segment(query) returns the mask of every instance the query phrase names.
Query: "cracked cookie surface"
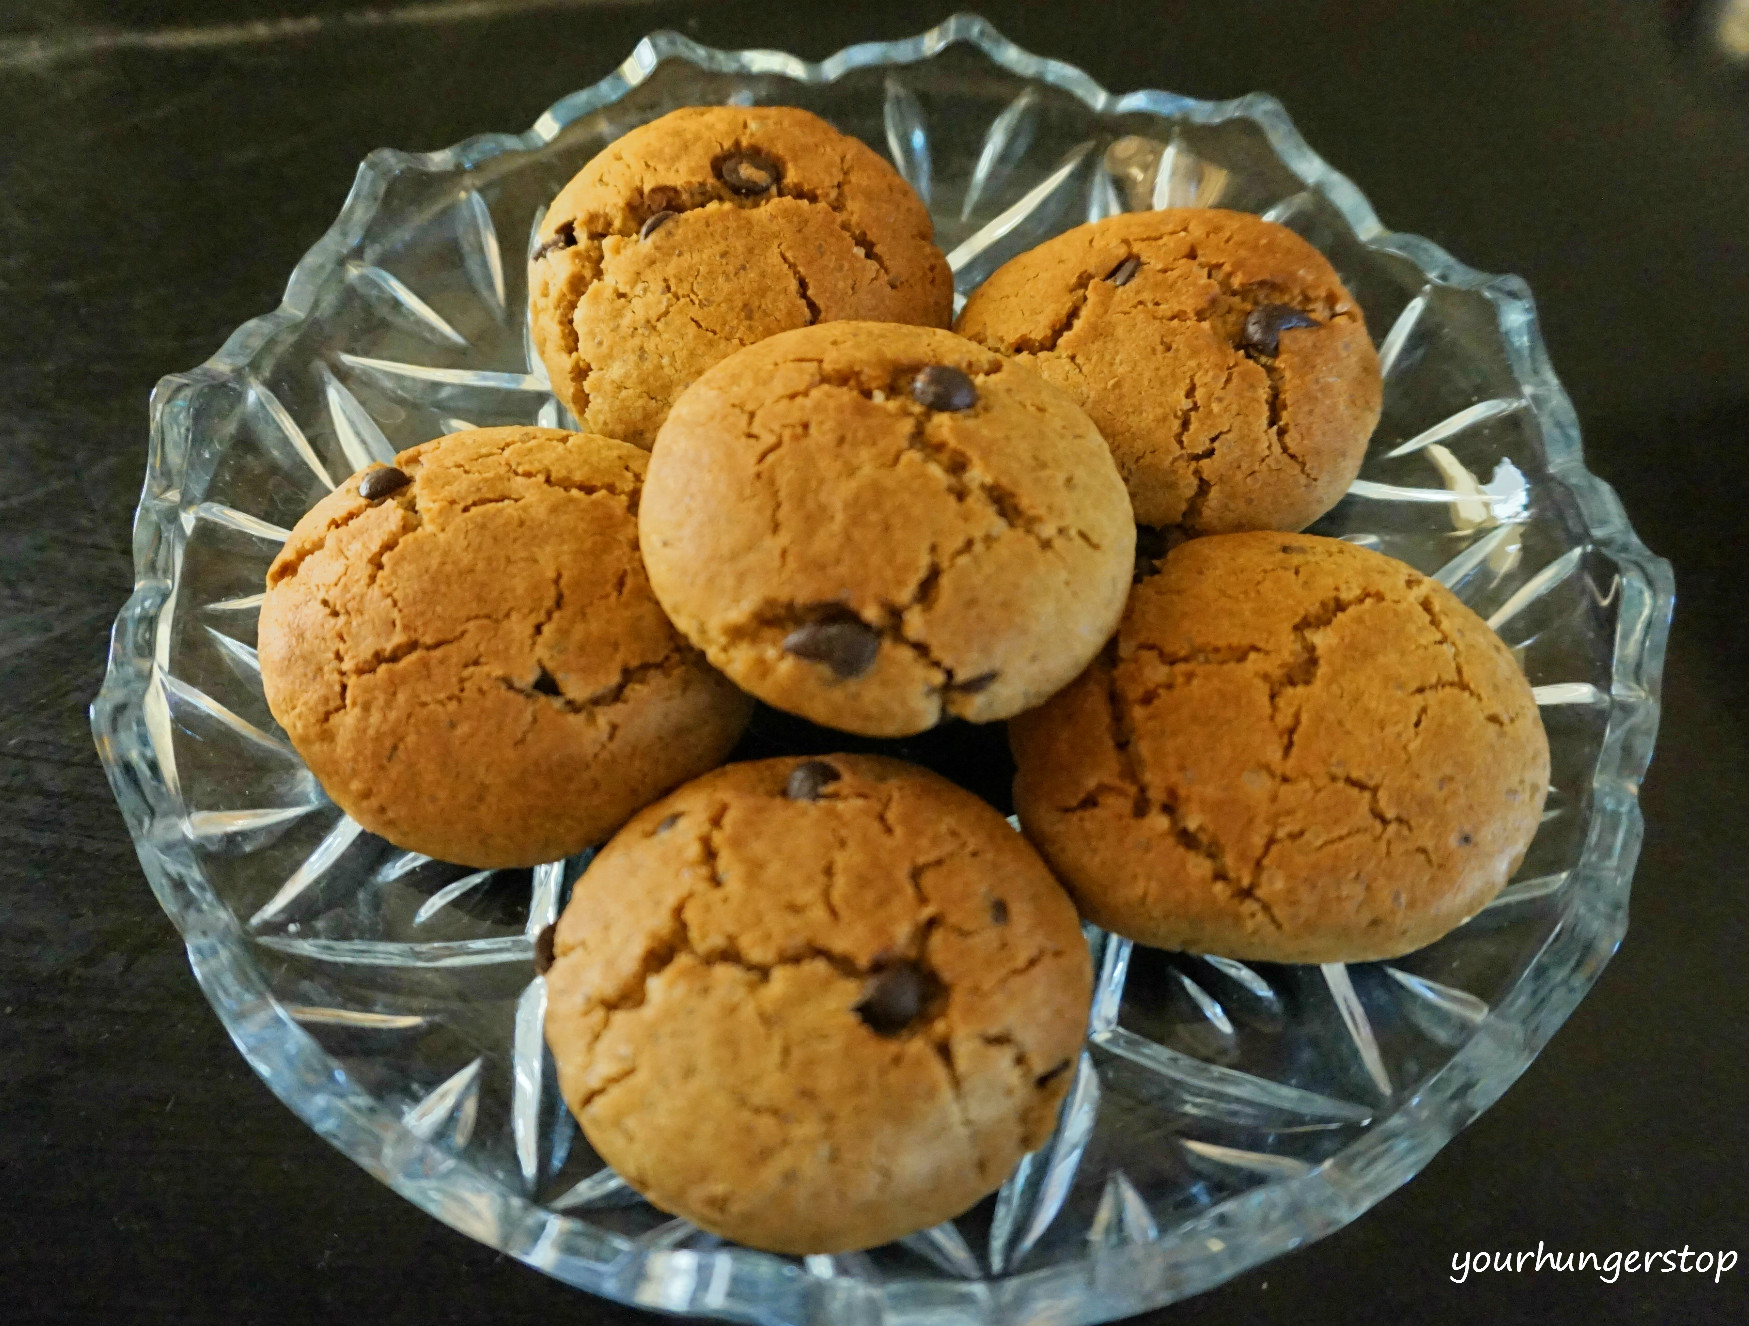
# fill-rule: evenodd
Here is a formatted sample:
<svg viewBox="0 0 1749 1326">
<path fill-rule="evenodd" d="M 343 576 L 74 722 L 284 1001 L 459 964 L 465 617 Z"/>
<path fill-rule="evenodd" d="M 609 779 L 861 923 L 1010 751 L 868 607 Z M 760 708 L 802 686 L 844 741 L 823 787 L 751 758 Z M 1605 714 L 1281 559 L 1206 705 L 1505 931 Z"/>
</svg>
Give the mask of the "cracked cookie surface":
<svg viewBox="0 0 1749 1326">
<path fill-rule="evenodd" d="M 876 1245 L 959 1214 L 1001 1184 L 1021 1157 L 1047 1138 L 1081 1050 L 1091 991 L 1090 959 L 1073 906 L 1031 846 L 987 804 L 931 772 L 883 757 L 838 755 L 732 764 L 693 782 L 636 815 L 587 867 L 555 931 L 545 1027 L 564 1096 L 596 1152 L 655 1205 L 747 1245 L 792 1254 L 839 1252 Z"/>
<path fill-rule="evenodd" d="M 329 795 L 363 827 L 406 849 L 481 868 L 558 860 L 604 838 L 645 802 L 723 760 L 750 716 L 750 704 L 672 629 L 650 592 L 637 547 L 636 510 L 648 454 L 605 437 L 511 426 L 452 435 L 402 452 L 395 464 L 409 480 L 393 488 L 394 471 L 375 466 L 350 478 L 303 517 L 269 570 L 259 633 L 261 671 L 270 708 Z"/>
<path fill-rule="evenodd" d="M 1249 214 L 1213 209 L 1170 209 L 1120 215 L 1074 228 L 1008 261 L 968 298 L 956 331 L 1031 367 L 1075 398 L 1100 427 L 1129 488 L 1138 522 L 1202 534 L 1250 529 L 1300 530 L 1336 504 L 1357 474 L 1382 404 L 1379 363 L 1359 308 L 1322 254 L 1290 230 Z"/>
<path fill-rule="evenodd" d="M 775 332 L 829 320 L 860 319 L 946 326 L 952 317 L 952 280 L 925 205 L 882 156 L 806 111 L 791 107 L 682 108 L 627 133 L 590 161 L 556 197 L 543 221 L 529 282 L 534 340 L 556 391 L 582 426 L 648 448 L 675 397 L 710 364 Z"/>
<path fill-rule="evenodd" d="M 1193 539 L 1169 552 L 1160 571 L 1137 584 L 1115 641 L 1087 672 L 1046 705 L 1010 723 L 1017 811 L 1027 831 L 1093 922 L 1152 946 L 1252 960 L 1290 962 L 1362 961 L 1396 956 L 1429 943 L 1479 911 L 1515 872 L 1537 829 L 1548 783 L 1549 749 L 1531 689 L 1507 646 L 1447 589 L 1394 559 L 1335 540 L 1257 532 Z"/>
<path fill-rule="evenodd" d="M 902 736 L 925 730 L 947 716 L 992 722 L 1039 703 L 1082 670 L 1115 629 L 1132 574 L 1135 530 L 1122 482 L 1097 431 L 1078 407 L 1035 375 L 948 331 L 847 321 L 780 334 L 713 366 L 675 405 L 652 454 L 639 527 L 652 586 L 678 628 L 736 683 L 770 704 L 826 725 L 871 736 Z"/>
</svg>

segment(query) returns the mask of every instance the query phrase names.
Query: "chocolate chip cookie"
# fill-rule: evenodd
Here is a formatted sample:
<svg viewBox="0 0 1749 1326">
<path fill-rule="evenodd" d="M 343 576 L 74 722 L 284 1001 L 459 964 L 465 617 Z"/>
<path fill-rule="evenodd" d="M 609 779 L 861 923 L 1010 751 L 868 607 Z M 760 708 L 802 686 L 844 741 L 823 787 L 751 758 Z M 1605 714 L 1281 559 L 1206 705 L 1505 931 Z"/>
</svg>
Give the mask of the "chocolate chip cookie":
<svg viewBox="0 0 1749 1326">
<path fill-rule="evenodd" d="M 878 737 L 915 734 L 949 715 L 986 723 L 1039 703 L 1083 669 L 1116 627 L 1132 571 L 1135 532 L 1123 484 L 1096 429 L 1074 402 L 1027 370 L 943 330 L 845 321 L 788 332 L 746 349 L 713 367 L 679 399 L 658 437 L 640 513 L 643 550 L 654 590 L 678 628 L 737 684 L 774 706 L 836 728 Z"/>
<path fill-rule="evenodd" d="M 455 434 L 403 452 L 393 465 L 356 474 L 306 514 L 269 570 L 259 634 L 261 672 L 271 710 L 331 797 L 363 827 L 404 848 L 475 867 L 528 865 L 562 858 L 599 841 L 650 799 L 722 761 L 746 723 L 751 705 L 672 629 L 651 595 L 638 551 L 636 509 L 648 454 L 605 437 L 511 426 Z"/>
<path fill-rule="evenodd" d="M 1198 534 L 1254 529 L 1301 530 L 1335 504 L 1356 476 L 1382 404 L 1379 364 L 1359 308 L 1322 255 L 1292 231 L 1249 214 L 1211 209 L 1174 209 L 1120 215 L 1070 230 L 1007 262 L 968 298 L 956 330 L 1033 368 L 1082 404 L 1105 436 L 1128 486 L 1138 522 Z"/>
<path fill-rule="evenodd" d="M 1478 617 L 1442 586 L 1393 559 L 1336 540 L 1255 532 L 1191 540 L 1167 553 L 1158 572 L 1137 584 L 1114 643 L 1083 676 L 1041 708 L 1009 724 L 1018 769 L 1014 795 L 1022 824 L 1093 922 L 1146 944 L 1236 958 L 1299 963 L 1381 960 L 1427 945 L 1480 910 L 1513 874 L 1537 829 L 1548 783 L 1549 750 L 1534 698 L 1512 654 Z"/>
<path fill-rule="evenodd" d="M 557 926 L 547 984 L 546 1032 L 564 1096 L 596 1152 L 652 1203 L 733 1241 L 788 1254 L 830 1253 L 870 1247 L 958 1215 L 996 1187 L 1049 1134 L 1081 1049 L 1092 986 L 1089 957 L 1072 904 L 1028 843 L 985 803 L 927 770 L 879 757 L 836 755 L 732 765 L 698 779 L 634 816 L 587 868 Z"/>
<path fill-rule="evenodd" d="M 923 203 L 882 156 L 808 112 L 793 108 L 723 106 L 679 109 L 625 135 L 589 162 L 555 199 L 544 220 L 529 279 L 534 340 L 556 392 L 584 427 L 648 448 L 674 398 L 710 364 L 775 332 L 840 318 L 945 325 L 952 319 L 952 279 Z"/>
</svg>

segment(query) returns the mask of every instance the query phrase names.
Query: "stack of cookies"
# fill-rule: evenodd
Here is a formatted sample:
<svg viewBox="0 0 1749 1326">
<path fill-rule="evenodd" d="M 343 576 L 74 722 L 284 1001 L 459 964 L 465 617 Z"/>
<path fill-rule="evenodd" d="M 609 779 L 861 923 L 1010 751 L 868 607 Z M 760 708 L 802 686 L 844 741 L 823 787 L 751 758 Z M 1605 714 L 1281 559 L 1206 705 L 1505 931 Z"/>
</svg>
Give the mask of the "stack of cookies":
<svg viewBox="0 0 1749 1326">
<path fill-rule="evenodd" d="M 1050 1133 L 1084 1036 L 1092 977 L 1081 917 L 1144 944 L 1264 962 L 1342 962 L 1392 957 L 1431 942 L 1482 908 L 1518 866 L 1539 821 L 1549 753 L 1528 683 L 1499 639 L 1443 587 L 1389 557 L 1298 532 L 1333 506 L 1354 479 L 1380 407 L 1379 366 L 1359 308 L 1322 255 L 1289 231 L 1246 214 L 1188 209 L 1131 214 L 1080 227 L 1012 260 L 971 295 L 951 332 L 952 281 L 923 204 L 881 157 L 802 110 L 697 107 L 635 129 L 583 168 L 550 207 L 529 272 L 534 338 L 558 395 L 586 432 L 513 426 L 445 436 L 355 475 L 305 516 L 269 572 L 259 652 L 271 710 L 335 801 L 367 829 L 409 850 L 476 867 L 539 864 L 602 844 L 537 958 L 548 985 L 547 1033 L 566 1099 L 596 1151 L 653 1204 L 748 1245 L 799 1255 L 869 1247 L 955 1216 L 995 1188 Z M 1010 721 L 1020 835 L 992 807 L 928 769 L 872 754 L 727 763 L 757 702 L 863 738 L 902 738 L 945 723 Z"/>
</svg>

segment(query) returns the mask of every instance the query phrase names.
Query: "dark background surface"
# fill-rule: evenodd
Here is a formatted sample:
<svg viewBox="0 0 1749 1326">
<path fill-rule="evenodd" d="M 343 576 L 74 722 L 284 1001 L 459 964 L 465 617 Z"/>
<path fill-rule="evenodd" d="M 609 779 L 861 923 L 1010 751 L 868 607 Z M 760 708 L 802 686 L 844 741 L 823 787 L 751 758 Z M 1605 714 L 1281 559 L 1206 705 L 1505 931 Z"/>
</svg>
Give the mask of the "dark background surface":
<svg viewBox="0 0 1749 1326">
<path fill-rule="evenodd" d="M 673 26 L 714 45 L 783 47 L 817 58 L 851 41 L 910 35 L 949 11 L 922 4 L 439 3 L 359 10 L 341 0 L 158 3 L 38 0 L 0 7 L 0 885 L 0 1319 L 22 1322 L 464 1322 L 513 1319 L 657 1320 L 571 1291 L 436 1224 L 325 1146 L 256 1082 L 208 1010 L 142 877 L 92 750 L 84 709 L 99 685 L 108 625 L 132 584 L 127 533 L 144 466 L 147 392 L 158 376 L 202 361 L 239 322 L 274 306 L 291 266 L 334 217 L 361 156 L 376 145 L 432 149 L 485 129 L 523 129 L 556 97 L 602 77 L 648 29 Z M 1680 600 L 1665 681 L 1665 724 L 1643 798 L 1648 825 L 1628 940 L 1591 995 L 1514 1089 L 1407 1187 L 1343 1232 L 1148 1320 L 1277 1323 L 1711 1323 L 1749 1320 L 1749 1265 L 1726 1276 L 1493 1275 L 1450 1283 L 1452 1254 L 1473 1249 L 1734 1248 L 1749 1259 L 1748 988 L 1741 960 L 1749 837 L 1744 549 L 1749 493 L 1749 99 L 1743 78 L 1709 46 L 1716 6 L 1440 3 L 986 4 L 984 13 L 1021 45 L 1080 64 L 1110 88 L 1156 86 L 1212 98 L 1263 88 L 1282 97 L 1310 142 L 1362 186 L 1391 227 L 1427 234 L 1476 267 L 1522 273 L 1536 290 L 1554 363 L 1578 405 L 1592 467 L 1617 487 L 1646 542 L 1676 563 Z"/>
</svg>

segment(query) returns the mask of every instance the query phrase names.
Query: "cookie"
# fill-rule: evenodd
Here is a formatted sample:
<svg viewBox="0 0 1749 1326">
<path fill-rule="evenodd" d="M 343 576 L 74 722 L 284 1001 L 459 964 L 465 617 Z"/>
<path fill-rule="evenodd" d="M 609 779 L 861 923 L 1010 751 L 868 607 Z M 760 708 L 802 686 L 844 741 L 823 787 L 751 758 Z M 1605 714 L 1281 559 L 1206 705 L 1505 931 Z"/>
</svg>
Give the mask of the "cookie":
<svg viewBox="0 0 1749 1326">
<path fill-rule="evenodd" d="M 545 1027 L 564 1097 L 596 1152 L 652 1204 L 749 1246 L 795 1255 L 868 1248 L 958 1215 L 1001 1184 L 1022 1156 L 1043 1143 L 1074 1073 L 1089 1010 L 1091 962 L 1072 904 L 1032 848 L 987 804 L 929 771 L 882 757 L 834 755 L 820 759 L 783 758 L 723 767 L 634 816 L 582 874 L 555 931 Z"/>
<path fill-rule="evenodd" d="M 793 108 L 722 106 L 679 109 L 626 134 L 589 162 L 557 196 L 543 220 L 529 278 L 533 337 L 556 392 L 584 427 L 648 448 L 675 397 L 709 365 L 775 332 L 831 320 L 862 319 L 947 326 L 952 316 L 952 279 L 924 204 L 882 156 L 808 112 Z"/>
<path fill-rule="evenodd" d="M 675 404 L 652 456 L 639 524 L 654 592 L 681 631 L 737 684 L 772 705 L 834 728 L 875 736 L 911 735 L 950 715 L 980 723 L 1000 719 L 1040 702 L 1082 670 L 1115 628 L 1133 571 L 1134 526 L 1122 483 L 1096 430 L 1079 407 L 1035 375 L 944 330 L 848 322 L 784 332 L 710 368 Z"/>
<path fill-rule="evenodd" d="M 1082 677 L 1040 709 L 1010 723 L 1020 821 L 1093 922 L 1145 944 L 1249 960 L 1316 963 L 1383 959 L 1425 946 L 1479 911 L 1514 873 L 1537 829 L 1548 783 L 1549 749 L 1531 689 L 1507 646 L 1447 589 L 1394 559 L 1332 539 L 1253 532 L 1190 540 L 1167 553 L 1158 572 L 1137 584 L 1113 646 Z"/>
<path fill-rule="evenodd" d="M 956 327 L 959 333 L 1034 369 L 1075 398 L 1098 424 L 1127 483 L 1138 522 L 1201 534 L 1255 529 L 1300 530 L 1337 503 L 1356 476 L 1382 404 L 1379 364 L 1359 308 L 1323 255 L 1292 231 L 1248 214 L 1208 208 L 1124 214 L 1077 227 L 1007 262 L 969 297 Z"/>
<path fill-rule="evenodd" d="M 402 452 L 393 467 L 373 467 L 353 476 L 304 516 L 269 569 L 259 631 L 259 659 L 269 707 L 330 796 L 363 827 L 406 849 L 477 867 L 527 865 L 560 859 L 602 840 L 640 806 L 724 759 L 746 723 L 751 705 L 670 627 L 650 592 L 638 552 L 636 510 L 647 453 L 607 438 L 538 428 L 506 426 L 456 434 Z"/>
</svg>

